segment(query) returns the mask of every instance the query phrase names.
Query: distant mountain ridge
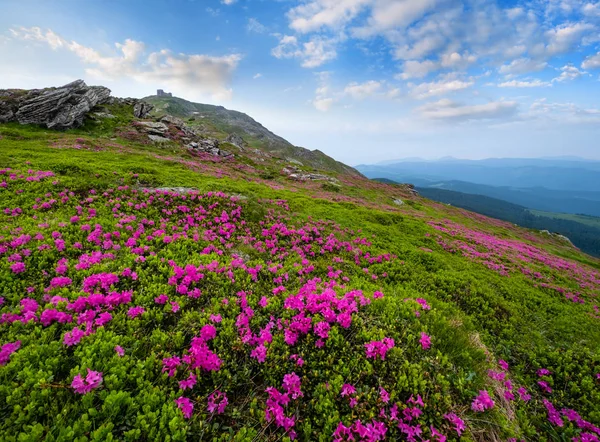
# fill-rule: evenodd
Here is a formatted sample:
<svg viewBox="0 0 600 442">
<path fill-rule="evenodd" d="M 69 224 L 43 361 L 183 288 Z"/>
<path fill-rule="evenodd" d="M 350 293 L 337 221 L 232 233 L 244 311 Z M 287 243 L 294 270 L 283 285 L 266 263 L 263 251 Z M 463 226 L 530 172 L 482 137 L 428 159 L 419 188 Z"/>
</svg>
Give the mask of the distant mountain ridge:
<svg viewBox="0 0 600 442">
<path fill-rule="evenodd" d="M 410 182 L 416 180 L 435 182 L 456 180 L 491 186 L 507 186 L 521 188 L 541 187 L 552 190 L 587 191 L 600 191 L 600 161 L 573 161 L 542 159 L 492 159 L 476 161 L 463 160 L 443 161 L 418 161 L 379 165 L 360 165 L 356 168 L 369 178 L 384 177 L 400 182 Z"/>
<path fill-rule="evenodd" d="M 354 175 L 361 175 L 359 171 L 330 157 L 319 150 L 311 150 L 294 145 L 283 138 L 275 134 L 246 114 L 238 111 L 226 109 L 225 107 L 191 102 L 181 98 L 164 95 L 154 95 L 142 99 L 154 105 L 154 114 L 167 113 L 177 117 L 186 119 L 190 125 L 201 127 L 203 131 L 221 140 L 231 133 L 241 136 L 248 145 L 253 148 L 264 149 L 272 155 L 285 159 L 298 161 L 303 164 L 312 166 L 318 169 Z"/>
</svg>

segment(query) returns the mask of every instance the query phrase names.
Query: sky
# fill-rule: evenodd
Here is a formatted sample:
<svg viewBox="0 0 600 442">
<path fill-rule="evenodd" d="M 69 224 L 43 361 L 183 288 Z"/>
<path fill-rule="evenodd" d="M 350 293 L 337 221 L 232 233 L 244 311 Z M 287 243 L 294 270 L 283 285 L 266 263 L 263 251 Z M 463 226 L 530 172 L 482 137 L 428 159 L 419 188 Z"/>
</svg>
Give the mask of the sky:
<svg viewBox="0 0 600 442">
<path fill-rule="evenodd" d="M 577 156 L 600 160 L 600 0 L 185 0 L 0 0 L 0 88 L 34 88 L 58 86 L 82 77 L 88 84 L 109 86 L 115 96 L 145 97 L 160 88 L 191 101 L 217 104 L 246 113 L 293 144 L 322 151 L 347 164 L 356 165 L 409 157 L 432 159 L 448 156 L 459 158 Z"/>
</svg>

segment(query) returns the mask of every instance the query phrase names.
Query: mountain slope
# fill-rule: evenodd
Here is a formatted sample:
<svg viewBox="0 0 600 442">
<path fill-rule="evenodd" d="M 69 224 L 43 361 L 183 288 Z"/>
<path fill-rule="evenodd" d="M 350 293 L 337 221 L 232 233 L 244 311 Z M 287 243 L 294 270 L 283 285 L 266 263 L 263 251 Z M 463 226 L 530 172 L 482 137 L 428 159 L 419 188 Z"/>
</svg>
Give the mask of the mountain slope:
<svg viewBox="0 0 600 442">
<path fill-rule="evenodd" d="M 158 115 L 165 113 L 178 117 L 186 119 L 191 126 L 200 128 L 208 134 L 220 139 L 224 139 L 229 134 L 233 133 L 241 136 L 251 147 L 263 149 L 275 156 L 285 159 L 292 159 L 322 170 L 327 170 L 342 173 L 359 174 L 357 170 L 335 160 L 318 150 L 311 150 L 293 145 L 286 140 L 270 131 L 262 125 L 247 115 L 243 113 L 218 106 L 190 102 L 181 98 L 161 96 L 150 96 L 143 99 L 155 106 L 154 114 Z"/>
<path fill-rule="evenodd" d="M 184 147 L 171 124 L 167 143 L 153 143 L 137 126 L 156 127 L 155 121 L 134 120 L 132 106 L 114 102 L 98 112 L 114 116 L 87 121 L 82 128 L 61 132 L 13 123 L 0 126 L 0 440 L 252 441 L 428 440 L 432 441 L 593 440 L 600 431 L 600 315 L 597 298 L 600 293 L 600 262 L 559 239 L 417 196 L 406 186 L 377 183 L 356 175 L 337 174 L 338 181 L 301 179 L 281 172 L 281 160 L 250 155 L 221 156 Z"/>
</svg>

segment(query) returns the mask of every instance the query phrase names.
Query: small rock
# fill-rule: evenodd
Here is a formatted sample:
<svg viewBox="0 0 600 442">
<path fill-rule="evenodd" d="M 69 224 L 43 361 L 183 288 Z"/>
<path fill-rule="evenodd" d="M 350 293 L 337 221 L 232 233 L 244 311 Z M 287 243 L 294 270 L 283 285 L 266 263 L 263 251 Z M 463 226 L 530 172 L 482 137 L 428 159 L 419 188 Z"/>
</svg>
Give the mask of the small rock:
<svg viewBox="0 0 600 442">
<path fill-rule="evenodd" d="M 155 108 L 152 104 L 144 102 L 145 101 L 138 101 L 134 106 L 134 117 L 139 118 L 146 118 L 150 112 Z"/>
<path fill-rule="evenodd" d="M 395 204 L 399 206 L 404 205 L 404 204 L 403 200 L 399 199 L 400 198 L 396 198 L 393 200 L 394 204 Z"/>
<path fill-rule="evenodd" d="M 148 136 L 150 140 L 156 143 L 166 143 L 170 141 L 169 139 L 158 135 L 149 134 Z"/>
</svg>

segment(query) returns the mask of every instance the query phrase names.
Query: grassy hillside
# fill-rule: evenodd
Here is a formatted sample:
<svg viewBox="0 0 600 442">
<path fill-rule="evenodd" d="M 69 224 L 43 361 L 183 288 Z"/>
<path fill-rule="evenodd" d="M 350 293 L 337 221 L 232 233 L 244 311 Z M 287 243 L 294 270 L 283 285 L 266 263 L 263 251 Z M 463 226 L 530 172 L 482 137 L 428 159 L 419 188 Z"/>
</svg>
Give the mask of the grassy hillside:
<svg viewBox="0 0 600 442">
<path fill-rule="evenodd" d="M 339 184 L 294 180 L 277 173 L 278 160 L 256 161 L 250 156 L 225 159 L 184 150 L 175 143 L 160 148 L 132 138 L 125 113 L 121 120 L 63 133 L 13 125 L 0 125 L 0 291 L 0 439 L 8 441 L 111 440 L 317 441 L 368 440 L 596 440 L 600 432 L 600 313 L 596 302 L 600 289 L 600 262 L 554 238 L 530 232 L 506 223 L 415 196 L 406 187 L 373 182 L 358 176 L 338 174 Z"/>
</svg>

